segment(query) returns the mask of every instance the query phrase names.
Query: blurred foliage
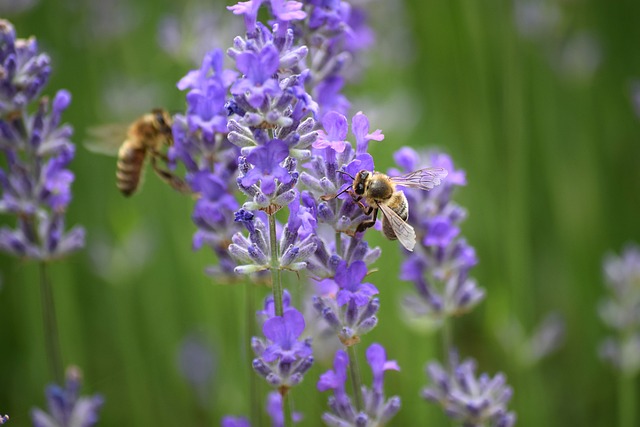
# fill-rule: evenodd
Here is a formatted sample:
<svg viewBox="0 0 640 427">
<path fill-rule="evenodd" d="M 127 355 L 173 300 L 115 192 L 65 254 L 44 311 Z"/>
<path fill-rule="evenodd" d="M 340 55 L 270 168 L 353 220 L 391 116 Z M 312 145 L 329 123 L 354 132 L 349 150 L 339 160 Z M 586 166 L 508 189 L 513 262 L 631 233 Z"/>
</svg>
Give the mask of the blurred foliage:
<svg viewBox="0 0 640 427">
<path fill-rule="evenodd" d="M 601 263 L 603 253 L 640 239 L 638 212 L 640 173 L 640 121 L 633 111 L 630 92 L 633 80 L 639 77 L 640 3 L 633 1 L 558 0 L 534 1 L 409 0 L 394 2 L 372 1 L 372 18 L 379 40 L 360 79 L 348 88 L 353 108 L 370 114 L 373 128 L 382 128 L 387 138 L 372 148 L 379 170 L 391 166 L 390 156 L 399 146 L 437 147 L 450 153 L 458 166 L 466 170 L 469 184 L 455 196 L 470 213 L 463 230 L 481 260 L 474 274 L 489 296 L 478 309 L 455 322 L 455 341 L 464 357 L 476 357 L 481 372 L 505 372 L 515 392 L 511 407 L 518 414 L 518 425 L 614 425 L 615 373 L 597 359 L 596 348 L 605 331 L 595 312 L 603 293 Z M 66 87 L 73 93 L 73 103 L 63 118 L 74 126 L 78 157 L 72 165 L 77 177 L 68 222 L 84 224 L 88 232 L 87 249 L 52 268 L 64 361 L 83 368 L 86 393 L 101 392 L 106 398 L 100 425 L 217 425 L 223 414 L 247 414 L 251 355 L 246 353 L 247 329 L 244 319 L 245 287 L 216 284 L 202 273 L 212 254 L 190 251 L 192 200 L 173 193 L 149 173 L 142 193 L 125 200 L 114 186 L 115 159 L 89 154 L 82 146 L 88 126 L 131 119 L 158 104 L 176 112 L 184 109 L 184 97 L 174 85 L 193 66 L 193 52 L 158 37 L 159 26 L 167 16 L 178 16 L 191 29 L 198 6 L 217 16 L 205 32 L 195 33 L 213 46 L 227 47 L 233 38 L 233 16 L 219 3 L 202 4 L 144 0 L 94 0 L 24 1 L 0 2 L 0 14 L 13 22 L 20 37 L 37 36 L 42 50 L 52 55 L 54 68 L 47 94 Z M 10 414 L 12 426 L 30 426 L 29 408 L 44 405 L 43 389 L 49 378 L 44 357 L 37 265 L 1 257 L 2 287 L 0 291 L 0 412 Z M 388 374 L 387 393 L 401 395 L 403 408 L 392 425 L 447 425 L 439 409 L 420 400 L 419 391 L 427 382 L 423 370 L 426 360 L 439 356 L 437 336 L 416 333 L 402 323 L 398 300 L 410 287 L 397 278 L 400 257 L 397 245 L 371 232 L 370 241 L 383 247 L 384 255 L 372 280 L 381 290 L 380 326 L 364 338 L 365 345 L 375 341 L 386 345 L 389 357 L 398 361 L 403 371 Z M 566 342 L 557 352 L 533 365 L 523 365 L 509 348 L 500 347 L 499 331 L 516 322 L 529 332 L 552 310 L 566 318 Z M 194 389 L 180 373 L 180 344 L 195 334 L 211 349 L 214 363 L 208 387 Z M 314 389 L 318 376 L 329 364 L 320 360 L 293 394 L 296 408 L 304 413 L 308 425 L 316 425 L 328 398 Z M 288 285 L 299 299 L 305 282 L 291 275 Z M 203 41 L 192 38 L 183 42 L 189 48 Z"/>
</svg>

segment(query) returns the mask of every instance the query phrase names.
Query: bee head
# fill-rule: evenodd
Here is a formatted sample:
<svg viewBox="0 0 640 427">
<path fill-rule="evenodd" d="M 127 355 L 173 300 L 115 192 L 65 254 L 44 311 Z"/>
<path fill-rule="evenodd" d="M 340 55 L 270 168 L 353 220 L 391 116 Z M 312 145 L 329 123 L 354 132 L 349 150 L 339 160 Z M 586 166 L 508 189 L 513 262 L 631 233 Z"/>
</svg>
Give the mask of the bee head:
<svg viewBox="0 0 640 427">
<path fill-rule="evenodd" d="M 154 109 L 152 112 L 154 116 L 156 126 L 160 132 L 165 133 L 171 133 L 170 117 L 166 111 L 162 109 Z"/>
<path fill-rule="evenodd" d="M 366 170 L 361 170 L 356 176 L 355 181 L 354 179 L 353 186 L 354 192 L 358 195 L 363 195 L 365 191 L 365 184 L 370 174 L 370 172 Z"/>
</svg>

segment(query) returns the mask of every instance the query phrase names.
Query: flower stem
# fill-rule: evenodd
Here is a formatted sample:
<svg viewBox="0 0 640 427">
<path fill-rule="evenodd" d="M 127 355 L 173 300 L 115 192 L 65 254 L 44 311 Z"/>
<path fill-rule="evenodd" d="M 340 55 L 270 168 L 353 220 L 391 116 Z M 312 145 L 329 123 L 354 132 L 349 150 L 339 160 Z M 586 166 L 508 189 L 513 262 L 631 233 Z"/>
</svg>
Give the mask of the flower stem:
<svg viewBox="0 0 640 427">
<path fill-rule="evenodd" d="M 282 397 L 283 411 L 284 427 L 289 425 L 293 425 L 293 401 L 291 397 L 289 391 Z"/>
<path fill-rule="evenodd" d="M 279 268 L 277 239 L 276 236 L 276 221 L 275 214 L 268 215 L 269 227 L 270 248 L 271 252 L 271 263 L 272 285 L 272 289 L 274 297 L 275 311 L 276 316 L 283 316 L 283 292 L 281 280 L 281 272 Z"/>
<path fill-rule="evenodd" d="M 335 240 L 336 250 L 336 254 L 342 258 L 342 244 L 341 233 L 340 231 L 336 231 L 335 234 Z"/>
<path fill-rule="evenodd" d="M 452 337 L 453 333 L 452 328 L 453 327 L 451 319 L 449 319 L 445 316 L 443 319 L 442 328 L 442 345 L 443 359 L 447 367 L 451 370 L 451 364 L 450 355 L 452 348 Z"/>
<path fill-rule="evenodd" d="M 255 306 L 254 285 L 250 284 L 245 284 L 245 299 L 246 321 L 246 332 L 247 336 L 245 340 L 246 346 L 245 350 L 249 364 L 251 360 L 252 351 L 251 342 L 252 337 L 256 336 L 256 328 L 255 315 L 256 311 Z M 259 391 L 260 384 L 258 375 L 251 369 L 249 373 L 249 385 L 251 424 L 253 426 L 261 426 L 261 421 Z"/>
<path fill-rule="evenodd" d="M 360 375 L 359 370 L 355 348 L 355 344 L 347 347 L 348 354 L 349 358 L 349 369 L 350 375 L 354 396 L 356 408 L 357 411 L 360 412 L 364 410 Z"/>
<path fill-rule="evenodd" d="M 618 376 L 618 407 L 619 427 L 631 427 L 635 426 L 635 416 L 637 401 L 635 385 L 635 376 L 626 375 L 622 371 Z"/>
<path fill-rule="evenodd" d="M 50 372 L 54 380 L 58 384 L 62 384 L 63 380 L 63 373 L 60 349 L 53 291 L 46 261 L 40 262 L 40 282 L 43 322 L 45 338 L 46 354 L 50 368 Z"/>
</svg>

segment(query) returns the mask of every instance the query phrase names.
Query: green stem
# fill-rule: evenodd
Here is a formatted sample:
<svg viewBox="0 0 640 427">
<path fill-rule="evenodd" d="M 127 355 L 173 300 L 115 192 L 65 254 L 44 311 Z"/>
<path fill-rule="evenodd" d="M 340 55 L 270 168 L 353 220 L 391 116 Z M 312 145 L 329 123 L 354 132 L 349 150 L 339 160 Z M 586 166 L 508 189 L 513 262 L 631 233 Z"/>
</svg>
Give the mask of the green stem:
<svg viewBox="0 0 640 427">
<path fill-rule="evenodd" d="M 336 231 L 335 233 L 335 237 L 336 253 L 338 256 L 342 257 L 342 244 L 341 233 L 340 231 Z"/>
<path fill-rule="evenodd" d="M 453 367 L 451 366 L 450 353 L 452 349 L 452 337 L 453 333 L 452 329 L 453 327 L 451 319 L 444 317 L 442 325 L 442 344 L 443 360 L 450 371 Z"/>
<path fill-rule="evenodd" d="M 637 399 L 635 385 L 635 379 L 633 376 L 625 375 L 622 371 L 618 376 L 618 407 L 619 427 L 632 427 L 636 426 L 635 421 Z"/>
<path fill-rule="evenodd" d="M 356 411 L 360 412 L 364 410 L 360 375 L 358 366 L 357 357 L 355 349 L 355 345 L 347 346 L 347 350 L 349 359 L 349 369 L 350 375 L 354 396 L 355 401 Z"/>
<path fill-rule="evenodd" d="M 286 427 L 293 424 L 293 400 L 290 395 L 290 389 L 282 398 L 283 409 L 284 421 L 284 427 Z"/>
<path fill-rule="evenodd" d="M 245 296 L 246 318 L 246 329 L 245 350 L 248 360 L 251 361 L 251 356 L 252 352 L 251 341 L 252 337 L 257 335 L 256 331 L 255 312 L 256 314 L 255 304 L 254 287 L 250 284 L 245 284 Z M 249 373 L 249 385 L 251 425 L 255 426 L 261 426 L 261 421 L 259 391 L 260 384 L 258 375 L 252 369 Z"/>
<path fill-rule="evenodd" d="M 48 360 L 51 375 L 56 383 L 62 385 L 63 383 L 63 372 L 58 333 L 58 332 L 53 291 L 51 281 L 48 272 L 48 266 L 45 260 L 40 263 L 40 282 L 43 322 L 45 338 L 46 355 Z"/>
<path fill-rule="evenodd" d="M 271 262 L 272 288 L 274 297 L 275 311 L 276 316 L 283 316 L 283 292 L 281 278 L 281 272 L 279 266 L 279 259 L 276 232 L 276 221 L 275 214 L 268 215 L 269 225 L 270 249 L 271 251 Z"/>
</svg>

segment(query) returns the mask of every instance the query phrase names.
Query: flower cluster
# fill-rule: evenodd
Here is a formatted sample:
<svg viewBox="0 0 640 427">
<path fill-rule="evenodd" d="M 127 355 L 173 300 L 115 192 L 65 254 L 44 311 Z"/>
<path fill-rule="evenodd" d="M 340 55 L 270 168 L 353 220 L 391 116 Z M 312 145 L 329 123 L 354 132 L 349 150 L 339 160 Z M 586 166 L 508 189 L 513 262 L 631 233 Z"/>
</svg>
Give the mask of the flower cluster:
<svg viewBox="0 0 640 427">
<path fill-rule="evenodd" d="M 483 372 L 477 379 L 475 373 L 476 368 L 474 360 L 468 359 L 459 364 L 457 354 L 453 351 L 450 358 L 451 368 L 446 369 L 436 362 L 430 363 L 427 368 L 427 372 L 433 384 L 423 390 L 422 395 L 425 399 L 440 405 L 449 417 L 461 422 L 463 426 L 473 427 L 478 426 L 509 427 L 514 425 L 516 418 L 514 413 L 507 411 L 506 406 L 512 395 L 512 389 L 506 385 L 504 375 L 500 373 L 492 378 Z"/>
<path fill-rule="evenodd" d="M 79 226 L 65 232 L 65 212 L 71 200 L 70 187 L 75 175 L 67 168 L 74 156 L 75 147 L 69 140 L 73 129 L 68 125 L 61 125 L 61 115 L 72 99 L 68 91 L 62 90 L 56 94 L 51 105 L 47 98 L 42 98 L 32 114 L 27 109 L 35 101 L 46 84 L 50 73 L 50 60 L 46 54 L 39 53 L 35 39 L 16 39 L 14 28 L 8 21 L 0 20 L 0 148 L 6 157 L 6 166 L 0 169 L 0 183 L 2 190 L 0 201 L 0 212 L 15 215 L 17 219 L 16 228 L 2 227 L 0 231 L 0 249 L 15 256 L 41 260 L 59 258 L 84 246 L 84 230 Z"/>
<path fill-rule="evenodd" d="M 351 398 L 346 392 L 347 370 L 349 363 L 349 357 L 345 351 L 339 350 L 335 356 L 333 369 L 321 375 L 317 385 L 319 391 L 333 390 L 333 395 L 329 399 L 330 412 L 323 413 L 323 420 L 328 426 L 337 427 L 371 427 L 385 424 L 400 410 L 400 398 L 396 396 L 386 399 L 384 393 L 384 372 L 388 370 L 401 370 L 395 360 L 390 361 L 386 359 L 386 351 L 382 345 L 375 343 L 366 350 L 366 359 L 372 371 L 373 377 L 372 387 L 362 386 L 363 402 L 363 408 L 355 408 Z"/>
<path fill-rule="evenodd" d="M 305 328 L 305 321 L 303 315 L 293 307 L 289 306 L 285 310 L 282 316 L 275 315 L 267 319 L 263 325 L 263 333 L 266 339 L 254 337 L 252 341 L 252 348 L 258 357 L 253 360 L 253 367 L 256 372 L 265 378 L 270 385 L 277 388 L 282 395 L 286 394 L 287 390 L 301 382 L 305 373 L 311 368 L 314 359 L 312 355 L 311 339 L 299 340 Z M 264 303 L 269 305 L 269 300 Z"/>
<path fill-rule="evenodd" d="M 10 418 L 9 417 L 8 415 L 0 415 L 0 424 L 4 424 L 8 422 Z"/>
<path fill-rule="evenodd" d="M 635 376 L 640 370 L 640 248 L 635 245 L 630 245 L 624 249 L 621 256 L 610 255 L 605 258 L 604 265 L 604 272 L 606 284 L 612 294 L 599 305 L 599 314 L 605 324 L 616 331 L 618 336 L 607 338 L 600 347 L 600 353 L 603 358 L 610 362 L 624 374 L 630 377 Z"/>
<path fill-rule="evenodd" d="M 67 369 L 66 378 L 66 383 L 64 388 L 57 385 L 52 385 L 47 388 L 46 393 L 49 413 L 47 413 L 39 409 L 33 409 L 32 414 L 32 420 L 35 427 L 89 427 L 95 425 L 98 420 L 98 412 L 103 403 L 103 397 L 96 395 L 89 397 L 80 397 L 79 393 L 81 385 L 81 375 L 79 369 L 75 367 L 71 367 Z"/>
<path fill-rule="evenodd" d="M 412 210 L 409 221 L 415 228 L 419 243 L 413 253 L 405 253 L 406 257 L 401 269 L 401 278 L 414 283 L 417 294 L 405 298 L 404 304 L 414 318 L 418 316 L 434 322 L 439 322 L 448 317 L 462 314 L 469 311 L 484 298 L 485 293 L 469 275 L 469 270 L 477 264 L 475 250 L 460 235 L 459 225 L 466 217 L 466 211 L 450 199 L 456 186 L 466 185 L 466 179 L 463 171 L 455 170 L 451 159 L 446 154 L 436 153 L 426 156 L 421 156 L 412 149 L 404 147 L 395 154 L 395 161 L 404 172 L 409 172 L 425 164 L 434 167 L 442 167 L 448 171 L 448 175 L 443 184 L 429 192 L 408 189 L 405 193 Z"/>
</svg>

